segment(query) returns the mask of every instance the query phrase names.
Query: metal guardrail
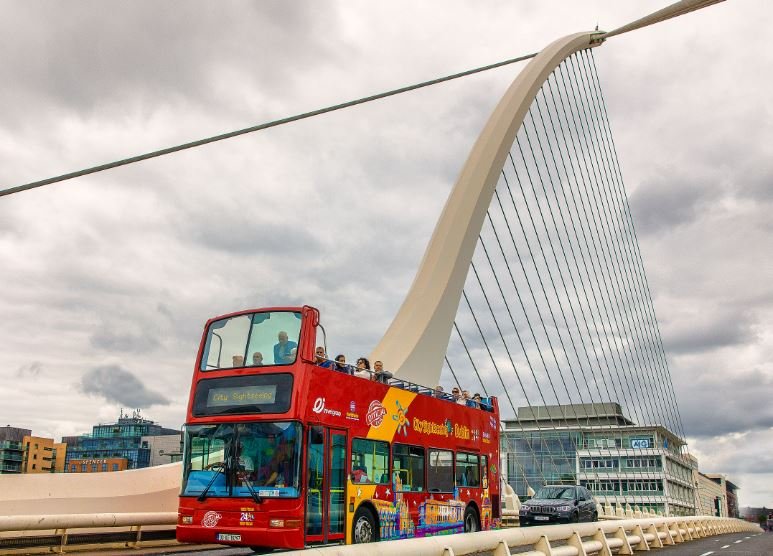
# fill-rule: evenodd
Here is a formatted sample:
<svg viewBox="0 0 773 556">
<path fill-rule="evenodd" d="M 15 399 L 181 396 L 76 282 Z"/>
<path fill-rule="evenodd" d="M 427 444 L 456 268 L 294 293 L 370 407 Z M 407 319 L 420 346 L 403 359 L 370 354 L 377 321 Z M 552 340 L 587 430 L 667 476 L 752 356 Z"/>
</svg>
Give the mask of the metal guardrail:
<svg viewBox="0 0 773 556">
<path fill-rule="evenodd" d="M 636 550 L 649 550 L 714 535 L 743 531 L 760 532 L 759 526 L 737 519 L 706 517 L 695 517 L 651 518 L 506 529 L 473 533 L 379 542 L 367 546 L 368 556 L 384 556 L 396 554 L 403 556 L 460 556 L 482 552 L 491 552 L 496 556 L 511 556 L 510 547 L 531 547 L 530 551 L 518 552 L 516 556 L 586 556 L 593 554 L 612 556 L 614 550 L 618 554 L 630 555 Z M 307 556 L 320 555 L 355 556 L 363 553 L 363 545 L 339 545 L 283 553 L 283 556 Z"/>
<path fill-rule="evenodd" d="M 176 544 L 174 537 L 174 527 L 177 521 L 177 512 L 147 512 L 145 513 L 114 513 L 78 514 L 0 516 L 0 533 L 25 533 L 24 536 L 0 536 L 0 554 L 14 553 L 21 549 L 42 548 L 47 547 L 58 553 L 64 553 L 67 548 L 74 549 L 79 545 L 103 545 L 107 544 L 138 548 L 143 544 Z M 29 536 L 29 531 L 54 531 L 43 535 Z M 147 527 L 170 526 L 170 528 L 148 530 Z M 92 532 L 96 529 L 114 529 L 108 532 Z"/>
<path fill-rule="evenodd" d="M 708 517 L 675 517 L 667 518 L 650 516 L 646 518 L 505 529 L 482 532 L 380 542 L 368 545 L 367 551 L 370 556 L 383 556 L 398 553 L 402 556 L 460 556 L 488 551 L 497 556 L 511 556 L 510 547 L 531 547 L 530 551 L 518 552 L 518 556 L 586 556 L 593 554 L 612 556 L 614 550 L 618 554 L 633 554 L 633 550 L 649 550 L 714 535 L 737 532 L 761 532 L 758 526 L 739 519 Z M 55 533 L 37 537 L 0 537 L 0 555 L 6 550 L 33 547 L 53 547 L 54 552 L 64 553 L 67 548 L 75 549 L 74 545 L 116 543 L 133 548 L 139 548 L 141 543 L 174 543 L 173 537 L 163 538 L 146 529 L 143 541 L 143 527 L 158 526 L 175 526 L 177 519 L 176 512 L 159 512 L 155 513 L 118 513 L 55 515 L 0 516 L 0 532 L 56 531 Z M 334 545 L 284 553 L 284 556 L 297 555 L 331 555 L 346 556 L 363 554 L 363 545 Z M 125 532 L 86 534 L 72 531 L 129 527 Z"/>
</svg>

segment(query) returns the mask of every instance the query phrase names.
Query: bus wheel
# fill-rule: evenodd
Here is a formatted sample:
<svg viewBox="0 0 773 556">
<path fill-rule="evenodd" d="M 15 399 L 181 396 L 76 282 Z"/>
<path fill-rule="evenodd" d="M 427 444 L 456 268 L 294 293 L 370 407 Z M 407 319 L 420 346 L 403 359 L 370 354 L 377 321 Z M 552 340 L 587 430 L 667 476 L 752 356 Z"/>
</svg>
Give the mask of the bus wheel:
<svg viewBox="0 0 773 556">
<path fill-rule="evenodd" d="M 368 543 L 376 541 L 377 537 L 375 520 L 371 511 L 364 507 L 360 507 L 355 514 L 353 522 L 353 532 L 352 536 L 354 544 Z"/>
<path fill-rule="evenodd" d="M 464 518 L 464 532 L 475 532 L 480 531 L 480 523 L 477 514 L 475 510 L 472 506 L 468 506 L 465 511 Z"/>
<path fill-rule="evenodd" d="M 250 546 L 250 548 L 253 552 L 255 554 L 267 554 L 274 551 L 273 550 L 273 549 L 268 547 L 256 546 Z"/>
</svg>

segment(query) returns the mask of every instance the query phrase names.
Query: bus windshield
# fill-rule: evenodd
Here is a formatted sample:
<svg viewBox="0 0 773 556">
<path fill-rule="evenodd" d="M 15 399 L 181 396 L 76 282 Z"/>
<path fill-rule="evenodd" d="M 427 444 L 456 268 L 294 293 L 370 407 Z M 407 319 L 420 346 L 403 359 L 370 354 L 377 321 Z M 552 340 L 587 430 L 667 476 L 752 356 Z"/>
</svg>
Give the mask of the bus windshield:
<svg viewBox="0 0 773 556">
<path fill-rule="evenodd" d="M 301 312 L 275 311 L 240 315 L 212 322 L 208 330 L 200 367 L 202 371 L 255 366 L 285 365 L 295 363 L 301 323 Z"/>
<path fill-rule="evenodd" d="M 197 496 L 203 494 L 214 497 L 251 497 L 252 491 L 263 497 L 295 497 L 299 496 L 300 452 L 300 424 L 295 422 L 263 422 L 259 423 L 228 423 L 205 425 L 189 425 L 185 427 L 184 446 L 184 470 L 182 496 Z"/>
</svg>

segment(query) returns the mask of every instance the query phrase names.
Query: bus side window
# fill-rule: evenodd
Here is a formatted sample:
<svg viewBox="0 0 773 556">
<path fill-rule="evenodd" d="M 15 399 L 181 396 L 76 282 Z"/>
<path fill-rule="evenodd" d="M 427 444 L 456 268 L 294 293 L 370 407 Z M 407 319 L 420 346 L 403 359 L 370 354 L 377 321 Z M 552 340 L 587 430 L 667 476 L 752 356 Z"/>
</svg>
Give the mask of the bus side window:
<svg viewBox="0 0 773 556">
<path fill-rule="evenodd" d="M 394 488 L 396 492 L 416 492 L 424 490 L 424 460 L 425 452 L 423 447 L 395 444 L 393 447 L 393 476 Z"/>
<path fill-rule="evenodd" d="M 389 468 L 388 464 L 389 456 L 389 445 L 387 442 L 363 439 L 353 439 L 352 446 L 351 475 L 352 482 L 357 483 L 389 483 Z"/>
<path fill-rule="evenodd" d="M 479 462 L 478 454 L 458 453 L 456 457 L 456 486 L 480 487 Z"/>
<path fill-rule="evenodd" d="M 452 492 L 454 486 L 453 463 L 453 452 L 445 450 L 430 449 L 429 453 L 428 474 L 428 489 L 432 492 Z"/>
</svg>

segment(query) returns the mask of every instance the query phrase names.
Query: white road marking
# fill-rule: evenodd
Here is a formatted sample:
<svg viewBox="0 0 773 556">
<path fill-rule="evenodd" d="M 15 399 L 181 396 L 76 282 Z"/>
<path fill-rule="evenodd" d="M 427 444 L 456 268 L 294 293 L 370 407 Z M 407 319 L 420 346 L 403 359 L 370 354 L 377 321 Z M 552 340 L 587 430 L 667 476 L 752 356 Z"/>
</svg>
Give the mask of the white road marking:
<svg viewBox="0 0 773 556">
<path fill-rule="evenodd" d="M 733 542 L 736 544 L 741 543 L 744 541 L 742 540 L 737 540 Z"/>
<path fill-rule="evenodd" d="M 725 545 L 720 548 L 724 549 L 727 548 L 731 545 Z"/>
<path fill-rule="evenodd" d="M 710 551 L 700 555 L 701 556 L 710 556 L 708 555 L 713 554 L 713 551 Z"/>
</svg>

